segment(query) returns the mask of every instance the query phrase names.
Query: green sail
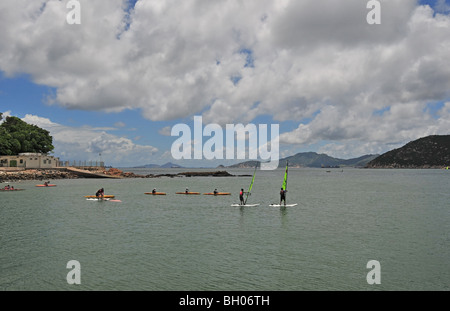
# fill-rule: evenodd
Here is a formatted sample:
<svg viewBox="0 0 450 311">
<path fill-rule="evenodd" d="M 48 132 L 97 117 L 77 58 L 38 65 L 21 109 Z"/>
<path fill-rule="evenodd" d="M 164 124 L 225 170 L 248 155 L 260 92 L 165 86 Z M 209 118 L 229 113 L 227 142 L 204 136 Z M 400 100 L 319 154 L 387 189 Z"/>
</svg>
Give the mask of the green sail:
<svg viewBox="0 0 450 311">
<path fill-rule="evenodd" d="M 249 187 L 249 188 L 244 204 L 246 204 L 248 197 L 252 189 L 253 184 L 255 179 L 257 167 L 258 167 L 258 163 L 255 167 L 255 169 L 251 183 Z"/>
<path fill-rule="evenodd" d="M 285 174 L 282 186 L 283 190 L 286 190 L 287 189 L 287 185 L 288 169 L 288 163 L 287 161 L 286 166 Z"/>
<path fill-rule="evenodd" d="M 249 187 L 248 193 L 249 192 L 251 192 L 253 184 L 255 179 L 256 171 L 256 166 L 255 169 L 251 183 Z"/>
</svg>

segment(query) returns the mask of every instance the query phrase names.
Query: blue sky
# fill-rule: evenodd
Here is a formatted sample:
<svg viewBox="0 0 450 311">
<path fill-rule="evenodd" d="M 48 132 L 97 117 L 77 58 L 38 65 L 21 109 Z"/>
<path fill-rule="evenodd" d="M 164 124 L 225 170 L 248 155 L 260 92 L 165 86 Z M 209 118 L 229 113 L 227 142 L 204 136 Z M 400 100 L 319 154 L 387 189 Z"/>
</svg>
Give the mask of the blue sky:
<svg viewBox="0 0 450 311">
<path fill-rule="evenodd" d="M 192 124 L 192 117 L 202 115 L 205 124 L 216 123 L 222 126 L 229 123 L 280 124 L 280 157 L 313 150 L 342 158 L 358 157 L 364 154 L 382 153 L 407 142 L 430 134 L 449 134 L 450 130 L 450 73 L 448 67 L 450 39 L 448 35 L 450 2 L 441 0 L 429 1 L 400 0 L 395 2 L 382 1 L 382 24 L 369 26 L 365 21 L 367 10 L 364 1 L 351 0 L 340 3 L 326 0 L 320 5 L 313 0 L 291 1 L 205 2 L 190 0 L 177 5 L 162 1 L 113 0 L 81 1 L 81 25 L 68 25 L 65 21 L 67 1 L 47 0 L 7 0 L 0 3 L 0 27 L 5 30 L 0 36 L 0 111 L 48 129 L 54 137 L 54 155 L 66 160 L 96 160 L 100 151 L 107 165 L 122 167 L 154 163 L 176 162 L 186 166 L 216 166 L 240 161 L 174 161 L 169 151 L 176 138 L 170 136 L 171 127 L 179 123 Z"/>
</svg>

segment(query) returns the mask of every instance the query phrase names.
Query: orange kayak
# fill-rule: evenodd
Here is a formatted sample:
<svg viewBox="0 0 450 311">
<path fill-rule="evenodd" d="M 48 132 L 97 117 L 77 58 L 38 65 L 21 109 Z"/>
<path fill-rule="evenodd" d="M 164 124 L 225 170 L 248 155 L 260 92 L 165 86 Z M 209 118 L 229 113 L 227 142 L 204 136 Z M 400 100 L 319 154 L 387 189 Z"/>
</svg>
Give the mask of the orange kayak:
<svg viewBox="0 0 450 311">
<path fill-rule="evenodd" d="M 156 193 L 151 192 L 147 192 L 144 194 L 149 195 L 166 195 L 166 193 L 162 192 L 154 192 Z"/>
<path fill-rule="evenodd" d="M 188 193 L 184 192 L 176 192 L 176 194 L 192 195 L 200 195 L 200 193 L 198 192 L 186 192 Z"/>
<path fill-rule="evenodd" d="M 231 193 L 219 192 L 218 193 L 214 194 L 216 193 L 204 193 L 204 195 L 231 195 Z"/>
</svg>

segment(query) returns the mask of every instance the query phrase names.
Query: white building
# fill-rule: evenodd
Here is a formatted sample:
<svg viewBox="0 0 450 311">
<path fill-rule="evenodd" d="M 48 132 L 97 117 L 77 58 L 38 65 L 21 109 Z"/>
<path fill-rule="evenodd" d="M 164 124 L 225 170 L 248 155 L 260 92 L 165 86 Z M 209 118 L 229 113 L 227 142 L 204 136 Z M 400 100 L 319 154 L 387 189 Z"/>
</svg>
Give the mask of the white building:
<svg viewBox="0 0 450 311">
<path fill-rule="evenodd" d="M 54 157 L 39 153 L 20 153 L 22 154 L 11 156 L 0 156 L 0 167 L 14 167 L 30 169 L 45 168 L 56 168 L 59 162 L 59 158 Z"/>
</svg>

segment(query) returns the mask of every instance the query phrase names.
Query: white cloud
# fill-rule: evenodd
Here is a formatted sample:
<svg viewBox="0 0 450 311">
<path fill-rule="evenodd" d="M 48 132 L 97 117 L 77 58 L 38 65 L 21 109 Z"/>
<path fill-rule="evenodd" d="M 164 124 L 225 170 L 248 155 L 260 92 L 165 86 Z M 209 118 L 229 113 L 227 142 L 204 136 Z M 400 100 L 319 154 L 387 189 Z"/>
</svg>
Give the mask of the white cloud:
<svg viewBox="0 0 450 311">
<path fill-rule="evenodd" d="M 366 1 L 356 0 L 251 1 L 197 0 L 138 1 L 129 16 L 130 28 L 125 32 L 126 13 L 123 0 L 82 1 L 82 25 L 65 24 L 65 1 L 2 0 L 0 4 L 0 69 L 8 76 L 20 73 L 29 73 L 36 83 L 52 86 L 58 89 L 50 102 L 69 108 L 92 110 L 120 111 L 126 109 L 140 109 L 144 117 L 158 121 L 202 114 L 205 122 L 218 124 L 245 122 L 262 115 L 271 115 L 276 121 L 312 119 L 311 123 L 299 124 L 298 129 L 282 135 L 282 142 L 290 144 L 309 144 L 322 140 L 361 142 L 363 147 L 368 141 L 383 144 L 420 137 L 427 133 L 449 132 L 448 122 L 441 116 L 436 120 L 424 112 L 427 103 L 449 100 L 450 68 L 447 63 L 450 52 L 450 19 L 449 15 L 435 14 L 429 6 L 417 6 L 415 0 L 382 0 L 382 25 L 367 25 L 366 20 Z M 435 7 L 442 12 L 449 9 L 443 0 Z M 389 107 L 389 111 L 381 115 L 372 113 Z"/>
<path fill-rule="evenodd" d="M 120 122 L 117 122 L 113 125 L 120 128 L 121 128 L 126 126 L 127 125 L 123 122 L 119 121 Z"/>
<path fill-rule="evenodd" d="M 158 152 L 158 149 L 152 146 L 135 144 L 129 139 L 113 135 L 106 132 L 101 128 L 95 128 L 87 126 L 81 127 L 71 127 L 52 122 L 50 119 L 27 114 L 22 120 L 30 124 L 34 124 L 49 131 L 53 138 L 53 144 L 55 147 L 54 153 L 63 161 L 94 161 L 99 160 L 100 154 L 102 159 L 106 164 L 115 166 L 120 165 L 126 166 L 139 164 L 148 161 L 152 156 Z"/>
<path fill-rule="evenodd" d="M 0 120 L 0 124 L 1 124 L 5 121 L 7 117 L 11 116 L 11 112 L 10 110 L 8 111 L 2 112 L 2 119 Z"/>
<path fill-rule="evenodd" d="M 168 126 L 166 127 L 165 127 L 159 130 L 158 132 L 160 135 L 167 136 L 171 136 L 171 133 L 172 127 Z"/>
<path fill-rule="evenodd" d="M 450 12 L 450 5 L 446 3 L 446 0 L 437 0 L 435 5 L 435 9 L 439 12 L 444 13 Z"/>
</svg>

